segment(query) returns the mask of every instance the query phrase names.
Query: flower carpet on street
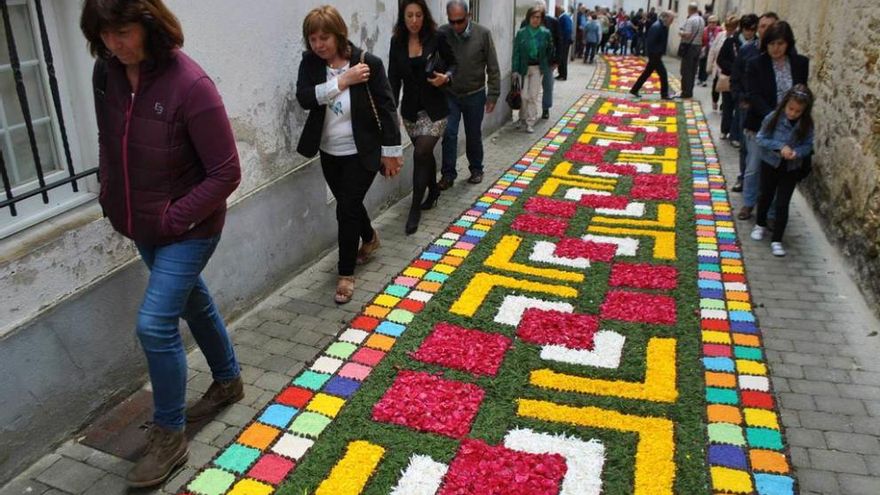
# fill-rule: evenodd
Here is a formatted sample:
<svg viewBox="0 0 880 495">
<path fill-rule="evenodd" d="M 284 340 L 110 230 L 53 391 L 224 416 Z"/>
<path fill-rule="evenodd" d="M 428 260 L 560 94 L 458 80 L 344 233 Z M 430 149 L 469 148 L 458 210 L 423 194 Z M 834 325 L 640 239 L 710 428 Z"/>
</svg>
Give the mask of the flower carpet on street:
<svg viewBox="0 0 880 495">
<path fill-rule="evenodd" d="M 646 66 L 647 58 L 639 56 L 599 55 L 597 58 L 598 62 L 593 77 L 586 88 L 590 89 L 617 92 L 629 92 Z M 640 91 L 641 95 L 660 94 L 660 80 L 657 74 L 653 72 Z M 668 77 L 670 88 L 670 95 L 680 91 L 680 81 L 670 73 Z"/>
<path fill-rule="evenodd" d="M 779 495 L 794 494 L 795 486 L 769 380 L 723 180 L 704 116 L 697 103 L 638 102 L 584 95 L 544 137 L 351 321 L 329 347 L 282 391 L 231 444 L 185 486 L 182 493 L 205 495 L 319 494 L 475 495 L 498 494 L 556 495 L 701 493 Z"/>
</svg>

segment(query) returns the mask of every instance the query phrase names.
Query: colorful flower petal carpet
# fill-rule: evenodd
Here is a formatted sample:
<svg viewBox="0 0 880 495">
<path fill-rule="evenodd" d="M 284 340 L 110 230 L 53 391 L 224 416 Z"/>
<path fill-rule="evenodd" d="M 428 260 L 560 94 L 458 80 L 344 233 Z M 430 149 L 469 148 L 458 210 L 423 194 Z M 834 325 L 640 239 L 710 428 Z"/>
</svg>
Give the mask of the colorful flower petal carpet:
<svg viewBox="0 0 880 495">
<path fill-rule="evenodd" d="M 698 102 L 635 102 L 593 95 L 582 97 L 550 131 L 348 324 L 333 343 L 263 409 L 249 426 L 182 490 L 190 495 L 231 495 L 485 494 L 794 494 L 796 488 L 773 396 L 719 163 Z"/>
<path fill-rule="evenodd" d="M 629 92 L 644 69 L 647 61 L 646 57 L 633 56 L 601 55 L 597 57 L 598 62 L 594 74 L 587 87 L 591 89 L 615 92 Z M 640 91 L 641 94 L 660 94 L 660 80 L 657 74 L 653 72 Z M 680 91 L 680 80 L 669 73 L 668 78 L 671 95 Z"/>
</svg>

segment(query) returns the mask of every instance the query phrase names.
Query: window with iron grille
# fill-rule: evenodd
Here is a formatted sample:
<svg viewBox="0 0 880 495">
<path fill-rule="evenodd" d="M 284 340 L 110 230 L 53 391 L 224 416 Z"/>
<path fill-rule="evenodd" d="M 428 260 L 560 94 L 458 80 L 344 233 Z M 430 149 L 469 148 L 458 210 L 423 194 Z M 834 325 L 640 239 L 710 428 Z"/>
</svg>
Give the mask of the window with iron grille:
<svg viewBox="0 0 880 495">
<path fill-rule="evenodd" d="M 97 172 L 93 166 L 86 170 L 74 166 L 61 101 L 61 96 L 41 0 L 0 0 L 0 137 L 0 172 L 3 190 L 0 194 L 0 239 L 64 210 L 78 199 L 79 204 L 93 196 L 86 194 L 86 177 Z"/>
</svg>

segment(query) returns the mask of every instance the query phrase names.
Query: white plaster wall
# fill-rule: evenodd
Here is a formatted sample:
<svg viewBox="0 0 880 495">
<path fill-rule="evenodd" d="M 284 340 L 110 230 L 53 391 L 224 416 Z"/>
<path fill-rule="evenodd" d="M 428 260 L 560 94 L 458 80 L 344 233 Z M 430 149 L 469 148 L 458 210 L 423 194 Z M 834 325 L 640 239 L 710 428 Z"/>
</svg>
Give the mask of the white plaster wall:
<svg viewBox="0 0 880 495">
<path fill-rule="evenodd" d="M 302 166 L 311 166 L 294 150 L 306 115 L 295 101 L 295 86 L 303 45 L 301 26 L 306 12 L 327 0 L 165 0 L 184 26 L 186 52 L 199 62 L 217 84 L 234 128 L 244 176 L 240 187 L 229 200 L 231 205 Z M 0 338 L 54 305 L 137 258 L 131 243 L 112 231 L 94 202 L 0 241 Z M 69 0 L 50 0 L 43 3 L 57 27 L 55 49 L 71 141 L 78 159 L 86 169 L 96 164 L 96 135 L 90 84 L 92 62 L 78 28 L 80 3 Z M 348 25 L 351 40 L 387 61 L 391 32 L 398 11 L 395 0 L 360 0 L 336 3 Z M 513 0 L 482 0 L 479 20 L 493 31 L 504 81 L 509 76 L 513 33 Z M 446 23 L 445 0 L 428 1 L 439 24 Z M 324 205 L 305 205 L 301 213 L 308 216 L 309 208 Z M 296 206 L 296 198 L 291 199 L 292 211 Z"/>
</svg>

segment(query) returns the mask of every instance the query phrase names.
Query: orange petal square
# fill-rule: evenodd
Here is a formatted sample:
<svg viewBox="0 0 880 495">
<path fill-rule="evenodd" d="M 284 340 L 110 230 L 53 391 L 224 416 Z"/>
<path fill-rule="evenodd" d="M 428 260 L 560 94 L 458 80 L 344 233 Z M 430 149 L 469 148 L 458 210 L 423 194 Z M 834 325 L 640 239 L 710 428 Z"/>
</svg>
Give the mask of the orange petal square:
<svg viewBox="0 0 880 495">
<path fill-rule="evenodd" d="M 240 435 L 238 442 L 244 445 L 256 448 L 264 451 L 275 439 L 280 434 L 279 430 L 260 423 L 253 423 Z"/>
<path fill-rule="evenodd" d="M 766 450 L 756 449 L 749 452 L 752 468 L 757 471 L 771 472 L 784 474 L 789 472 L 789 465 L 783 453 Z"/>
<path fill-rule="evenodd" d="M 714 404 L 708 406 L 708 421 L 714 423 L 721 423 L 742 424 L 742 417 L 741 413 L 737 407 L 726 405 Z"/>
</svg>

